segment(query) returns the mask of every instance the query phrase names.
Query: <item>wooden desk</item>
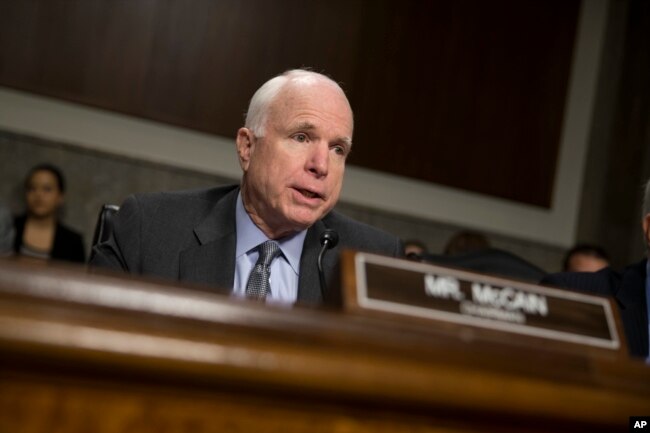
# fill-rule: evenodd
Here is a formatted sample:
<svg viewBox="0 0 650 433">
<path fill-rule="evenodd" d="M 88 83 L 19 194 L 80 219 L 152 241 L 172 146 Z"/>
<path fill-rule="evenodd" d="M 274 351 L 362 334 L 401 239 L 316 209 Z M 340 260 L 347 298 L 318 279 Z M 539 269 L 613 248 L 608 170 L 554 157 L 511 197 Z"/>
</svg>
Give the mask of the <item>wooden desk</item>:
<svg viewBox="0 0 650 433">
<path fill-rule="evenodd" d="M 83 269 L 54 266 L 37 267 L 6 260 L 0 262 L 0 433 L 227 432 L 471 432 L 627 431 L 628 416 L 650 414 L 650 369 L 640 361 L 591 357 L 553 351 L 542 346 L 535 351 L 515 343 L 472 340 L 471 336 L 383 319 L 301 308 L 269 307 L 166 284 L 110 276 L 88 275 Z"/>
</svg>

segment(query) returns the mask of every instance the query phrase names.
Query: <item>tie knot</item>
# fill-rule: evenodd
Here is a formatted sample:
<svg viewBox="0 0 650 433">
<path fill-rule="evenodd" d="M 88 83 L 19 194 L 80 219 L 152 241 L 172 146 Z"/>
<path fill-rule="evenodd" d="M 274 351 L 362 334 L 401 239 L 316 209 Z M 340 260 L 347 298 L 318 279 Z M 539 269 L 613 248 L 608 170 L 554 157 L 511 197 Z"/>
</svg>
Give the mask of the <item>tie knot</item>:
<svg viewBox="0 0 650 433">
<path fill-rule="evenodd" d="M 268 266 L 275 257 L 280 253 L 280 249 L 278 243 L 275 241 L 269 240 L 259 245 L 259 257 L 257 263 L 266 266 Z"/>
</svg>

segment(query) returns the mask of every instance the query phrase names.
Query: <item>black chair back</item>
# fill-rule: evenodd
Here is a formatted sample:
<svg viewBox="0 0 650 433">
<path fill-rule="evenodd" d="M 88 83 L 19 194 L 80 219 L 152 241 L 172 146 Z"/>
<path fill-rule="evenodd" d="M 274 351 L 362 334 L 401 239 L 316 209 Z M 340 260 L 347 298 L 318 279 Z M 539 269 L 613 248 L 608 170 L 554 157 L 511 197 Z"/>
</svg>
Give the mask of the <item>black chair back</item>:
<svg viewBox="0 0 650 433">
<path fill-rule="evenodd" d="M 120 210 L 118 205 L 104 204 L 101 209 L 98 218 L 93 238 L 92 246 L 93 248 L 97 245 L 108 240 L 113 230 L 113 216 Z M 91 260 L 93 255 L 91 251 Z"/>
</svg>

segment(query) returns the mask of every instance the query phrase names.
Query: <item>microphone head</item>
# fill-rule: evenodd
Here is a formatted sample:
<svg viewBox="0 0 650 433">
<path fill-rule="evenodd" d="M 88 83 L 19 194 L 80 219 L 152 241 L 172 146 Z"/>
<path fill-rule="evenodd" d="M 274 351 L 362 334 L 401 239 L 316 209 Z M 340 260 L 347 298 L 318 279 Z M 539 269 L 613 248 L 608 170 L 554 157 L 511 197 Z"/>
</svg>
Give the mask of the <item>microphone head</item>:
<svg viewBox="0 0 650 433">
<path fill-rule="evenodd" d="M 322 246 L 326 245 L 328 249 L 330 249 L 336 246 L 339 240 L 338 233 L 334 230 L 330 229 L 326 229 L 320 236 L 320 242 Z"/>
</svg>

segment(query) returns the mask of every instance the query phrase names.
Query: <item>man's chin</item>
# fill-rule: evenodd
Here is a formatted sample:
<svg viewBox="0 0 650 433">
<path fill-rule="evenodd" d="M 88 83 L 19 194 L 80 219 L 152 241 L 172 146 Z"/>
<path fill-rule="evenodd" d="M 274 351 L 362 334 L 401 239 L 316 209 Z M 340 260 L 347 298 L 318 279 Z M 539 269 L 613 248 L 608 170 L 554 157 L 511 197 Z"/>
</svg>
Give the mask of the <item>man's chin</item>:
<svg viewBox="0 0 650 433">
<path fill-rule="evenodd" d="M 296 232 L 308 229 L 320 219 L 322 218 L 323 214 L 320 212 L 314 212 L 314 213 L 294 215 L 291 219 L 291 224 Z"/>
<path fill-rule="evenodd" d="M 293 232 L 298 232 L 309 229 L 317 220 L 312 220 L 304 221 L 306 220 L 302 220 L 298 221 L 293 221 L 292 224 Z"/>
</svg>

